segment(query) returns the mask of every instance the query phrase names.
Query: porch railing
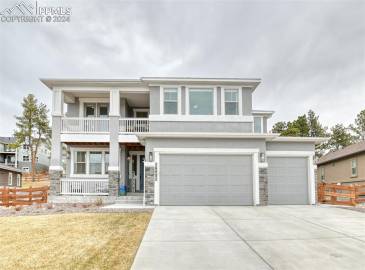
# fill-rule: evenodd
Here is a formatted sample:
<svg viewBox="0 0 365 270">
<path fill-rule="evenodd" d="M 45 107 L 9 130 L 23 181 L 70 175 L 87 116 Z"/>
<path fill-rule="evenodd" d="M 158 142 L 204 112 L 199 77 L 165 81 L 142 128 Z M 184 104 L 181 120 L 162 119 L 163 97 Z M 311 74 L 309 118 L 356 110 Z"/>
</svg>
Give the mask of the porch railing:
<svg viewBox="0 0 365 270">
<path fill-rule="evenodd" d="M 85 118 L 75 117 L 73 118 L 67 117 L 63 118 L 62 119 L 61 128 L 61 132 L 70 133 L 98 133 L 109 132 L 109 119 L 107 118 Z"/>
<path fill-rule="evenodd" d="M 66 195 L 108 195 L 108 179 L 84 179 L 66 178 L 62 178 L 60 182 L 61 182 L 61 194 Z"/>
<path fill-rule="evenodd" d="M 119 119 L 119 132 L 126 133 L 134 133 L 149 132 L 149 119 L 147 118 L 123 118 Z"/>
</svg>

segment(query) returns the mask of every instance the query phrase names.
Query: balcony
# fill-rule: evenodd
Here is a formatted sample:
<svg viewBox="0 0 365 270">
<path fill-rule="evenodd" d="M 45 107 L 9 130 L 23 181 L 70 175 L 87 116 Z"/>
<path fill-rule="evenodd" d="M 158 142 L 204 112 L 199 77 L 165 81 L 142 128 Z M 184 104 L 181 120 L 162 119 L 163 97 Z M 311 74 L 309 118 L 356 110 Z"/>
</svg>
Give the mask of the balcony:
<svg viewBox="0 0 365 270">
<path fill-rule="evenodd" d="M 84 133 L 88 134 L 93 133 L 95 134 L 100 133 L 109 133 L 109 118 L 84 118 L 76 117 L 72 118 L 68 117 L 64 117 L 61 121 L 61 133 Z M 149 132 L 149 118 L 119 118 L 119 132 L 133 134 L 138 133 Z"/>
<path fill-rule="evenodd" d="M 72 118 L 62 118 L 61 127 L 61 132 L 64 133 L 105 133 L 109 132 L 109 119 L 107 118 L 85 118 L 76 117 Z"/>
<path fill-rule="evenodd" d="M 149 119 L 147 118 L 123 118 L 119 119 L 119 132 L 122 133 L 138 133 L 149 132 Z"/>
</svg>

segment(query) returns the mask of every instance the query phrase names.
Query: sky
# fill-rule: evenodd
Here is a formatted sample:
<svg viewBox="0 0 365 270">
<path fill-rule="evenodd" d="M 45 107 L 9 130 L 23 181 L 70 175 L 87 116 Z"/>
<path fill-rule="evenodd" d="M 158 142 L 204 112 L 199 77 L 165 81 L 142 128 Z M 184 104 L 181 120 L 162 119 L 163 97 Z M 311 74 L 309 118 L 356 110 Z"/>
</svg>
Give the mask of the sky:
<svg viewBox="0 0 365 270">
<path fill-rule="evenodd" d="M 311 109 L 315 111 L 324 125 L 330 127 L 337 123 L 350 124 L 365 106 L 365 1 L 146 1 L 118 1 L 114 0 L 96 1 L 38 1 L 39 6 L 66 6 L 72 8 L 71 22 L 67 23 L 0 23 L 0 136 L 11 136 L 15 127 L 15 115 L 20 115 L 22 98 L 32 92 L 39 101 L 51 106 L 51 92 L 40 82 L 38 78 L 90 78 L 97 79 L 138 78 L 144 76 L 177 76 L 261 78 L 262 82 L 254 93 L 253 104 L 254 109 L 274 110 L 275 114 L 269 121 L 270 125 L 278 121 L 292 120 Z M 19 0 L 1 0 L 0 11 L 16 4 Z"/>
</svg>

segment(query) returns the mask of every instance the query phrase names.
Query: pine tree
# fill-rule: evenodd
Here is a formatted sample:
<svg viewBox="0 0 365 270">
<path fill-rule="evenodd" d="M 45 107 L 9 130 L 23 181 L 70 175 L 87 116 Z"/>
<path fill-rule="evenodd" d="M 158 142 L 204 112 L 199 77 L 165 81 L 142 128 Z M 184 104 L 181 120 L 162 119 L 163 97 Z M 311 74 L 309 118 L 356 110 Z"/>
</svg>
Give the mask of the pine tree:
<svg viewBox="0 0 365 270">
<path fill-rule="evenodd" d="M 36 98 L 31 94 L 27 95 L 29 96 L 24 97 L 22 103 L 23 111 L 21 116 L 16 116 L 16 123 L 17 129 L 13 132 L 16 140 L 14 147 L 19 147 L 24 144 L 28 146 L 30 152 L 32 168 L 31 172 L 32 174 L 32 181 L 36 180 L 35 179 L 36 168 L 35 164 L 38 151 L 39 147 L 42 142 L 47 143 L 50 138 L 50 130 L 48 116 L 47 117 L 48 110 L 45 104 L 41 103 L 39 105 Z"/>
</svg>

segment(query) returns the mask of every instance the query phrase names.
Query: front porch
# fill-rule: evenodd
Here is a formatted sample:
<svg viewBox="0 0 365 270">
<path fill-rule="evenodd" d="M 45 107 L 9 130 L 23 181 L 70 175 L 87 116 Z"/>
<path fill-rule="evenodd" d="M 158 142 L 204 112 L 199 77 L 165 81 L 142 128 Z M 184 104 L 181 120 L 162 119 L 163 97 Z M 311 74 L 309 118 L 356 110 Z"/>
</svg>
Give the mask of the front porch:
<svg viewBox="0 0 365 270">
<path fill-rule="evenodd" d="M 113 202 L 124 203 L 143 203 L 145 186 L 144 181 L 144 165 L 145 155 L 144 146 L 137 143 L 121 143 L 117 149 L 118 165 L 114 167 L 110 166 L 110 151 L 113 151 L 107 143 L 79 144 L 69 143 L 63 145 L 62 172 L 50 174 L 51 180 L 51 194 L 53 198 L 58 197 L 67 197 L 68 201 L 77 202 L 85 202 L 94 201 L 99 197 L 104 201 L 109 203 Z M 63 203 L 65 199 L 55 198 Z"/>
</svg>

